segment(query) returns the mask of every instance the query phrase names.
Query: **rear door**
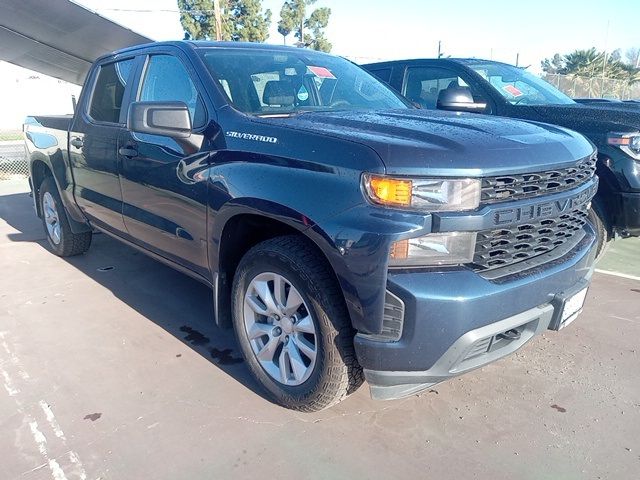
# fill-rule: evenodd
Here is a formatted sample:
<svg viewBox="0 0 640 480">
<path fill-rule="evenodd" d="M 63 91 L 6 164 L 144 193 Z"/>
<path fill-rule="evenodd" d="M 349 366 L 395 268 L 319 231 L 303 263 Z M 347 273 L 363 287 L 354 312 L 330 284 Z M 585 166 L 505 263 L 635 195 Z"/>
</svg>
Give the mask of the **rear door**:
<svg viewBox="0 0 640 480">
<path fill-rule="evenodd" d="M 133 241 L 150 250 L 203 275 L 208 277 L 207 236 L 207 174 L 209 152 L 204 149 L 205 137 L 203 133 L 209 118 L 202 93 L 203 89 L 187 57 L 177 50 L 161 50 L 146 57 L 134 98 L 139 101 L 182 101 L 190 109 L 193 131 L 190 138 L 177 140 L 167 136 L 138 133 L 122 130 L 119 142 L 124 221 Z"/>
<path fill-rule="evenodd" d="M 131 93 L 131 87 L 135 61 L 135 57 L 106 61 L 95 68 L 86 85 L 80 109 L 75 116 L 69 137 L 69 150 L 75 185 L 74 193 L 77 203 L 87 217 L 96 225 L 118 234 L 126 233 L 122 215 L 122 194 L 120 185 L 118 159 L 118 138 L 124 130 L 127 100 Z"/>
</svg>

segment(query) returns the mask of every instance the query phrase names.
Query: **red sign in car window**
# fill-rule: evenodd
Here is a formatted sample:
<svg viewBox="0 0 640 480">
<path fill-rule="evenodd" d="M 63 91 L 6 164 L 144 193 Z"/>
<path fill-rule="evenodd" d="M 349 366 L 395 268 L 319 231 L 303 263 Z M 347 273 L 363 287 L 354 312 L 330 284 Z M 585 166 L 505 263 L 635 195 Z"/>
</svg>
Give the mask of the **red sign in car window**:
<svg viewBox="0 0 640 480">
<path fill-rule="evenodd" d="M 507 92 L 515 97 L 517 97 L 523 95 L 523 93 L 516 87 L 512 85 L 507 85 L 502 88 Z"/>
<path fill-rule="evenodd" d="M 310 71 L 316 76 L 320 78 L 334 79 L 336 78 L 328 69 L 324 67 L 312 66 L 308 66 L 308 70 Z"/>
</svg>

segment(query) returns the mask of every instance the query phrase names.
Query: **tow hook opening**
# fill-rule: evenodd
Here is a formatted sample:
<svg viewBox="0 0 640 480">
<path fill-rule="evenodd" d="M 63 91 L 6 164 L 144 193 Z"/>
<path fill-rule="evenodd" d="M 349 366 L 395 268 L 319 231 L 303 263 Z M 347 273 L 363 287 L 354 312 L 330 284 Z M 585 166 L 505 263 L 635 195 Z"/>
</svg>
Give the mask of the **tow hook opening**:
<svg viewBox="0 0 640 480">
<path fill-rule="evenodd" d="M 520 331 L 516 329 L 511 329 L 505 332 L 504 332 L 497 335 L 497 339 L 502 339 L 510 341 L 519 340 L 521 336 L 521 331 Z"/>
</svg>

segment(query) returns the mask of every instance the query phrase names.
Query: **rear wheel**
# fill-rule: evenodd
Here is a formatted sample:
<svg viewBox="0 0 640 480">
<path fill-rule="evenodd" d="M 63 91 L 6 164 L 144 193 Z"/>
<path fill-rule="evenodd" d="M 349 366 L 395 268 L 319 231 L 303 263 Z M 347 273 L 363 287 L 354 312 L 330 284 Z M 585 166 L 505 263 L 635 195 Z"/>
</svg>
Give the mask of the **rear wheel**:
<svg viewBox="0 0 640 480">
<path fill-rule="evenodd" d="M 354 333 L 340 291 L 330 270 L 319 254 L 303 238 L 288 236 L 268 240 L 253 247 L 242 259 L 235 275 L 233 289 L 233 318 L 235 333 L 249 368 L 256 379 L 277 403 L 291 409 L 306 411 L 317 411 L 338 403 L 362 383 L 362 371 L 356 360 L 353 344 Z"/>
<path fill-rule="evenodd" d="M 87 251 L 91 243 L 92 232 L 85 232 L 77 234 L 72 232 L 67 216 L 55 183 L 52 177 L 46 177 L 43 181 L 39 189 L 40 209 L 41 207 L 43 225 L 49 245 L 55 254 L 63 257 L 81 254 Z"/>
<path fill-rule="evenodd" d="M 596 261 L 602 258 L 606 252 L 611 241 L 612 240 L 603 210 L 598 203 L 594 202 L 589 211 L 589 220 L 593 226 L 597 236 Z"/>
</svg>

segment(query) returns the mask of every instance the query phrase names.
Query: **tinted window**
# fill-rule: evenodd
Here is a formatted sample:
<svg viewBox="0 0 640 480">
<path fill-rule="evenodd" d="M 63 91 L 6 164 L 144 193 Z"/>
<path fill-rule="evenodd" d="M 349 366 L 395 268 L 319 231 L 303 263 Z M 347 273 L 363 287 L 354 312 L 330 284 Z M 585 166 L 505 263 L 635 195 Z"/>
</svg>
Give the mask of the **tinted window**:
<svg viewBox="0 0 640 480">
<path fill-rule="evenodd" d="M 466 82 L 452 71 L 444 68 L 424 67 L 413 67 L 408 69 L 406 78 L 405 89 L 405 96 L 413 102 L 420 104 L 423 108 L 432 109 L 436 109 L 438 97 L 441 91 L 447 88 L 460 87 L 468 86 Z"/>
<path fill-rule="evenodd" d="M 370 70 L 371 73 L 381 80 L 387 83 L 389 83 L 391 75 L 391 68 L 386 68 L 382 69 Z"/>
<path fill-rule="evenodd" d="M 204 106 L 186 68 L 178 58 L 168 55 L 158 55 L 150 57 L 146 70 L 139 101 L 180 101 L 185 103 L 190 111 L 193 128 L 202 126 L 205 122 L 205 113 Z"/>
<path fill-rule="evenodd" d="M 129 79 L 134 60 L 130 59 L 101 66 L 98 75 L 92 96 L 89 114 L 93 120 L 112 123 L 119 123 L 122 103 L 126 85 Z"/>
<path fill-rule="evenodd" d="M 286 115 L 304 111 L 351 110 L 383 110 L 408 108 L 407 103 L 387 86 L 364 70 L 344 59 L 303 49 L 287 51 L 252 50 L 248 52 L 239 48 L 226 50 L 202 48 L 200 52 L 208 69 L 221 86 L 236 108 L 247 113 L 261 115 Z"/>
</svg>

